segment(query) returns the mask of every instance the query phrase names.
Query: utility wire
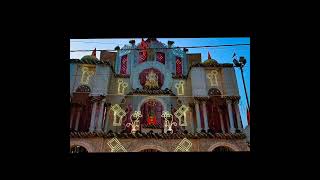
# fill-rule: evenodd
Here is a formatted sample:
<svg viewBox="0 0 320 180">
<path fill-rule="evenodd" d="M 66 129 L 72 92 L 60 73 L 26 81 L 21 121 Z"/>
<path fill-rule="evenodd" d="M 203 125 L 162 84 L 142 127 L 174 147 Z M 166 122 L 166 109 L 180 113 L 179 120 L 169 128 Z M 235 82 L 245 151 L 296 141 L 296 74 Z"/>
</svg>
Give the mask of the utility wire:
<svg viewBox="0 0 320 180">
<path fill-rule="evenodd" d="M 167 48 L 147 48 L 150 49 L 172 49 L 189 48 L 207 48 L 224 47 L 241 46 L 248 46 L 251 44 L 225 44 L 223 45 L 206 46 L 181 46 L 181 47 L 179 46 Z M 70 52 L 74 52 L 89 51 L 94 51 L 92 50 L 70 50 Z M 124 50 L 143 50 L 139 48 L 129 48 L 127 49 L 121 49 Z M 103 49 L 98 49 L 95 51 L 103 51 L 103 50 Z M 108 51 L 117 51 L 115 50 L 110 50 L 104 49 L 105 50 Z"/>
</svg>

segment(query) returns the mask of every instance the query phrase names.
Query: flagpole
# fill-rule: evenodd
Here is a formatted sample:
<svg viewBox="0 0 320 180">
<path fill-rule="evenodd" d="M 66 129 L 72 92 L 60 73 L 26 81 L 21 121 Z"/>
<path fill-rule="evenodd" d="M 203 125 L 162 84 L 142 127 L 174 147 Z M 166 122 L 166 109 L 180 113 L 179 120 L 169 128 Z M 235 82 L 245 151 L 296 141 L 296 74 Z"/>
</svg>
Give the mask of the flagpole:
<svg viewBox="0 0 320 180">
<path fill-rule="evenodd" d="M 246 63 L 246 59 L 244 57 L 240 57 L 240 58 L 239 62 L 237 59 L 234 59 L 233 61 L 235 65 L 235 67 L 239 67 L 241 71 L 242 79 L 244 87 L 246 98 L 248 108 L 250 111 L 250 107 L 247 93 L 246 89 L 245 80 L 244 82 L 243 68 Z M 234 53 L 233 57 L 234 57 L 237 55 Z"/>
</svg>

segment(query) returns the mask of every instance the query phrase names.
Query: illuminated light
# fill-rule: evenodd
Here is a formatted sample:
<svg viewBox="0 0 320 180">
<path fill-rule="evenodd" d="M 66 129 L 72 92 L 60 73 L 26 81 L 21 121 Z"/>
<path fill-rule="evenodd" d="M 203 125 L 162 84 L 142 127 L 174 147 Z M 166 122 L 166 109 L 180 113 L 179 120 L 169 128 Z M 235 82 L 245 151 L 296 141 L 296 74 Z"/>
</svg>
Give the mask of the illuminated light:
<svg viewBox="0 0 320 180">
<path fill-rule="evenodd" d="M 122 122 L 122 118 L 126 115 L 126 112 L 122 109 L 121 108 L 118 104 L 114 104 L 116 105 L 112 105 L 111 108 L 111 109 L 114 113 L 113 116 L 114 114 L 113 126 L 121 126 Z"/>
<path fill-rule="evenodd" d="M 80 69 L 82 70 L 82 74 L 80 82 L 82 84 L 87 84 L 85 85 L 89 84 L 89 83 L 91 76 L 95 75 L 94 74 L 94 70 L 89 70 L 89 67 L 85 66 L 84 66 Z"/>
<path fill-rule="evenodd" d="M 173 115 L 168 111 L 163 111 L 162 115 L 160 116 L 163 117 L 165 119 L 164 126 L 164 131 L 166 134 L 168 130 L 169 132 L 173 133 L 172 126 L 172 125 L 177 126 L 177 123 L 175 122 L 173 122 Z M 171 121 L 167 119 L 170 118 L 171 118 Z"/>
<path fill-rule="evenodd" d="M 128 84 L 122 80 L 120 78 L 118 81 L 118 94 L 124 94 L 125 88 L 128 87 Z"/>
<path fill-rule="evenodd" d="M 192 142 L 190 141 L 186 138 L 184 138 L 179 144 L 174 151 L 175 152 L 189 152 L 190 149 L 192 145 Z"/>
<path fill-rule="evenodd" d="M 139 118 L 143 117 L 142 116 L 141 111 L 134 111 L 133 115 L 132 113 L 130 117 L 131 123 L 127 123 L 126 126 L 127 127 L 132 126 L 131 133 L 135 133 L 137 130 L 138 128 L 139 130 L 140 123 Z M 132 120 L 132 117 L 136 118 L 134 119 L 136 120 Z"/>
<path fill-rule="evenodd" d="M 177 89 L 177 94 L 180 95 L 184 95 L 184 81 L 179 81 L 179 82 L 175 84 L 175 88 Z"/>
<path fill-rule="evenodd" d="M 217 81 L 217 76 L 218 72 L 216 70 L 212 70 L 208 75 L 207 73 L 207 77 L 210 81 L 211 86 L 217 85 L 218 84 Z"/>
<path fill-rule="evenodd" d="M 111 140 L 107 142 L 108 146 L 111 148 L 111 152 L 127 152 L 127 151 L 121 144 L 117 138 L 115 138 L 111 139 Z"/>
<path fill-rule="evenodd" d="M 186 115 L 186 113 L 189 109 L 190 108 L 184 105 L 180 106 L 180 108 L 174 113 L 175 117 L 177 117 L 179 120 L 179 125 L 182 126 L 187 126 Z M 182 117 L 184 117 L 183 119 L 182 121 Z"/>
</svg>

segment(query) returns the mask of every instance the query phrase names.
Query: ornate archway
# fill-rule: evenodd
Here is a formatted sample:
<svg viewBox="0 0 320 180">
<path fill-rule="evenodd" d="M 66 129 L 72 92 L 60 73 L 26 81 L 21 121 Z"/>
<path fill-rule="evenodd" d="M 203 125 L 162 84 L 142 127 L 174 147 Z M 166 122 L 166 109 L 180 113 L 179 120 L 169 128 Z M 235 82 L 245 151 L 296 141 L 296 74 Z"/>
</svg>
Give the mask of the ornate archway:
<svg viewBox="0 0 320 180">
<path fill-rule="evenodd" d="M 230 143 L 224 142 L 218 142 L 216 143 L 211 146 L 210 147 L 208 150 L 210 152 L 212 152 L 214 149 L 222 146 L 227 147 L 233 150 L 234 151 L 240 151 L 240 150 L 237 146 Z"/>
<path fill-rule="evenodd" d="M 148 119 L 150 119 L 150 118 L 155 120 L 155 124 L 157 125 L 161 125 L 163 124 L 161 116 L 162 112 L 163 110 L 164 112 L 164 108 L 161 102 L 156 99 L 151 98 L 146 100 L 141 104 L 140 108 L 139 108 L 142 114 L 141 123 L 141 125 L 144 125 L 148 123 Z"/>
<path fill-rule="evenodd" d="M 166 149 L 160 146 L 154 145 L 144 145 L 134 150 L 133 152 L 149 152 L 147 151 L 152 150 L 154 152 L 168 152 Z"/>
<path fill-rule="evenodd" d="M 70 148 L 74 146 L 81 146 L 85 148 L 88 152 L 94 152 L 94 148 L 92 147 L 93 146 L 85 142 L 81 141 L 70 141 Z"/>
</svg>

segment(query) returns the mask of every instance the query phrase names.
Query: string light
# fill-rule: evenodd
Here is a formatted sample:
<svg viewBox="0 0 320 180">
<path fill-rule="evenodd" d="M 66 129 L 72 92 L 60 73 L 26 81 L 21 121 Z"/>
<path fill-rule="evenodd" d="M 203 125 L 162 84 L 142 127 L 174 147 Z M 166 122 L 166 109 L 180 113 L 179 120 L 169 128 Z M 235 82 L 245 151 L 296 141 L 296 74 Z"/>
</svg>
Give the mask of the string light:
<svg viewBox="0 0 320 180">
<path fill-rule="evenodd" d="M 113 126 L 121 126 L 122 124 L 122 119 L 126 114 L 126 112 L 117 104 L 114 105 L 112 105 L 111 108 L 111 110 L 115 113 L 113 114 L 114 116 Z M 117 122 L 117 117 L 119 118 Z"/>
<path fill-rule="evenodd" d="M 148 48 L 151 49 L 174 49 L 191 48 L 209 48 L 224 47 L 241 46 L 250 46 L 250 44 L 224 44 L 222 45 L 213 45 L 209 46 L 211 45 L 203 46 L 178 46 L 174 47 L 160 48 Z M 92 51 L 94 50 L 70 50 L 70 52 L 79 52 Z M 127 48 L 123 50 L 139 50 L 139 51 L 142 49 L 138 48 Z M 99 50 L 98 49 L 95 51 L 113 51 L 115 52 L 116 50 L 101 49 Z"/>
<path fill-rule="evenodd" d="M 218 85 L 217 80 L 217 76 L 218 72 L 216 70 L 212 70 L 211 72 L 207 74 L 207 77 L 210 81 L 211 86 Z"/>
<path fill-rule="evenodd" d="M 187 126 L 186 115 L 186 113 L 189 109 L 190 108 L 184 105 L 180 106 L 180 108 L 174 113 L 175 117 L 177 117 L 179 120 L 179 125 L 182 126 Z M 182 116 L 183 118 L 183 123 L 182 120 Z"/>
<path fill-rule="evenodd" d="M 111 139 L 111 140 L 107 142 L 108 146 L 111 148 L 111 152 L 127 152 L 127 151 L 121 144 L 117 138 L 115 138 Z"/>
<path fill-rule="evenodd" d="M 179 82 L 175 84 L 175 88 L 177 89 L 177 93 L 180 97 L 180 95 L 184 95 L 184 81 L 179 81 Z"/>
<path fill-rule="evenodd" d="M 179 144 L 174 151 L 175 152 L 189 152 L 189 151 L 192 146 L 192 142 L 190 141 L 186 138 L 184 138 Z"/>
</svg>

